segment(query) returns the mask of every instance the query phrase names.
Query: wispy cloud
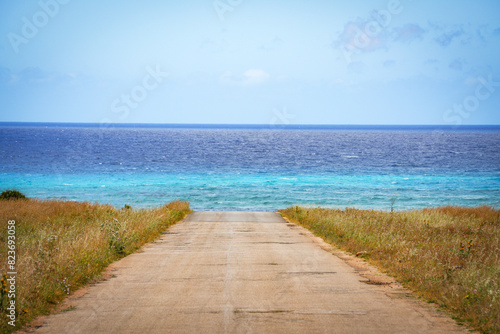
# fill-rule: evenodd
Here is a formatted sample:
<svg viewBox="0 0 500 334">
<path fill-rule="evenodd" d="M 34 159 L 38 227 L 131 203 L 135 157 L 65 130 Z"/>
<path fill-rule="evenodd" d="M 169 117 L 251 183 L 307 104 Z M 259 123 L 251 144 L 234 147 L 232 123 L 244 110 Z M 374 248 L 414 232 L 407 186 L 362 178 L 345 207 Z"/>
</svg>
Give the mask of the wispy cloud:
<svg viewBox="0 0 500 334">
<path fill-rule="evenodd" d="M 478 41 L 484 43 L 493 37 L 500 36 L 500 28 L 492 29 L 488 25 L 474 26 L 470 24 L 444 25 L 433 22 L 429 22 L 426 26 L 414 23 L 408 23 L 404 25 L 394 27 L 390 29 L 380 30 L 377 34 L 371 35 L 367 33 L 367 24 L 371 21 L 358 19 L 355 21 L 351 21 L 345 24 L 343 29 L 332 43 L 332 47 L 337 48 L 345 48 L 348 50 L 355 50 L 359 52 L 370 52 L 382 49 L 388 49 L 395 43 L 410 43 L 416 41 L 420 41 L 425 42 L 426 36 L 442 47 L 447 47 L 457 41 L 465 45 Z"/>
<path fill-rule="evenodd" d="M 372 34 L 370 37 L 366 32 L 366 24 L 372 21 L 359 19 L 356 21 L 351 21 L 345 24 L 343 30 L 332 44 L 333 48 L 344 47 L 350 49 L 357 49 L 364 52 L 370 52 L 386 47 L 387 34 L 384 31 L 377 34 Z"/>
<path fill-rule="evenodd" d="M 363 52 L 371 52 L 383 49 L 387 50 L 392 44 L 397 42 L 408 43 L 418 40 L 422 40 L 427 30 L 417 24 L 409 23 L 403 26 L 390 29 L 381 29 L 376 33 L 369 33 L 369 23 L 374 22 L 372 21 L 359 19 L 357 20 L 346 23 L 342 31 L 332 43 L 332 48 L 344 48 L 348 50 L 355 50 Z"/>
<path fill-rule="evenodd" d="M 440 66 L 440 62 L 439 60 L 434 58 L 429 58 L 431 59 L 428 59 L 423 62 L 424 68 L 425 69 L 429 69 L 435 73 L 437 73 L 439 70 Z"/>
<path fill-rule="evenodd" d="M 439 60 L 434 58 L 430 58 L 426 60 L 425 60 L 424 64 L 429 65 L 435 65 L 439 63 Z"/>
<path fill-rule="evenodd" d="M 5 67 L 0 67 L 0 84 L 11 86 L 18 85 L 41 85 L 48 84 L 69 85 L 73 85 L 82 79 L 82 77 L 73 73 L 67 73 L 47 72 L 38 67 L 27 67 L 20 71 L 15 72 Z"/>
<path fill-rule="evenodd" d="M 411 42 L 418 39 L 422 39 L 426 31 L 420 26 L 417 24 L 409 23 L 401 27 L 398 27 L 394 28 L 395 41 L 404 42 Z"/>
<path fill-rule="evenodd" d="M 259 84 L 264 82 L 270 77 L 269 74 L 264 71 L 260 69 L 250 69 L 246 71 L 245 70 L 244 76 L 245 80 L 244 81 L 248 84 Z"/>
<path fill-rule="evenodd" d="M 396 62 L 395 60 L 390 59 L 385 61 L 384 61 L 383 65 L 385 68 L 389 68 L 395 66 Z"/>
<path fill-rule="evenodd" d="M 458 24 L 449 26 L 438 24 L 433 22 L 429 22 L 428 30 L 432 32 L 433 40 L 439 45 L 443 47 L 447 47 L 454 43 L 458 42 L 464 45 L 467 45 L 475 42 L 488 43 L 491 38 L 495 38 L 500 35 L 500 27 L 496 28 L 492 28 L 489 24 L 476 25 L 468 24 Z"/>
<path fill-rule="evenodd" d="M 461 26 L 453 26 L 455 27 L 450 27 L 446 29 L 446 31 L 438 35 L 435 39 L 435 40 L 440 46 L 445 47 L 449 46 L 453 41 L 459 38 L 465 34 L 464 28 Z"/>
<path fill-rule="evenodd" d="M 461 59 L 456 59 L 449 64 L 449 68 L 450 68 L 454 70 L 461 71 L 463 68 L 464 61 Z"/>
<path fill-rule="evenodd" d="M 235 75 L 230 71 L 224 72 L 220 79 L 222 83 L 231 85 L 242 86 L 249 86 L 258 85 L 266 82 L 270 77 L 268 73 L 261 69 L 248 69 L 241 75 Z"/>
</svg>

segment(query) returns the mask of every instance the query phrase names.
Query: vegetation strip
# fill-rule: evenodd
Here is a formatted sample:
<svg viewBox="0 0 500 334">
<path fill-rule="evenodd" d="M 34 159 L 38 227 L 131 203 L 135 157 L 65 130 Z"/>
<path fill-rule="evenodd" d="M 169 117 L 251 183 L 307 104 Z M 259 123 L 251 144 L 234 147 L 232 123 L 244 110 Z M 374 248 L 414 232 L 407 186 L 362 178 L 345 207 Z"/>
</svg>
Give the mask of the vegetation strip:
<svg viewBox="0 0 500 334">
<path fill-rule="evenodd" d="M 454 318 L 460 322 L 466 322 L 483 333 L 500 333 L 500 211 L 488 206 L 476 207 L 478 208 L 445 207 L 417 210 L 389 212 L 352 209 L 339 210 L 331 209 L 291 207 L 279 212 L 288 219 L 305 227 L 328 242 L 344 250 L 365 258 L 389 273 L 404 285 L 429 302 L 435 303 L 452 314 Z"/>
<path fill-rule="evenodd" d="M 16 327 L 8 325 L 7 306 L 11 303 L 7 293 L 1 293 L 0 328 L 1 333 L 11 333 L 39 315 L 50 313 L 66 296 L 80 287 L 98 280 L 105 267 L 111 263 L 137 250 L 143 245 L 157 238 L 166 228 L 182 219 L 190 212 L 189 203 L 176 201 L 159 208 L 133 210 L 129 207 L 120 210 L 111 206 L 86 203 L 16 199 L 0 200 L 0 252 L 2 259 L 0 266 L 2 277 L 2 287 L 8 271 L 6 257 L 8 246 L 7 234 L 9 221 L 15 221 L 16 231 L 16 266 L 17 270 L 15 303 L 16 307 Z"/>
</svg>

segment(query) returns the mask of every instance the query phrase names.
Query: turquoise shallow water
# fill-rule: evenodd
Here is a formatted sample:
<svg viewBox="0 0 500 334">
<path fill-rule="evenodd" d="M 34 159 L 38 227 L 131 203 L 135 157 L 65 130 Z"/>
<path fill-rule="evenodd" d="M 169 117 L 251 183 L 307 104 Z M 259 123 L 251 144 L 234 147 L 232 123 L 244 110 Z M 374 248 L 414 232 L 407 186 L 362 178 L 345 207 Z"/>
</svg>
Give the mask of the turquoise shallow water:
<svg viewBox="0 0 500 334">
<path fill-rule="evenodd" d="M 108 203 L 121 208 L 126 204 L 138 207 L 157 206 L 176 199 L 181 199 L 190 201 L 194 210 L 274 210 L 292 205 L 304 205 L 342 208 L 347 207 L 389 209 L 393 200 L 395 209 L 418 208 L 445 205 L 460 205 L 473 206 L 481 204 L 495 205 L 500 197 L 500 177 L 474 176 L 414 175 L 354 175 L 334 176 L 290 175 L 194 174 L 170 174 L 96 175 L 92 174 L 78 175 L 2 174 L 0 178 L 0 187 L 7 188 L 12 185 L 35 197 Z"/>
<path fill-rule="evenodd" d="M 500 201 L 500 128 L 478 128 L 440 129 L 429 127 L 393 127 L 312 129 L 220 128 L 125 127 L 102 129 L 93 125 L 77 126 L 57 125 L 38 126 L 2 125 L 0 129 L 0 189 L 16 188 L 30 197 L 107 203 L 121 208 L 126 204 L 136 207 L 158 206 L 176 199 L 189 200 L 194 210 L 274 210 L 293 205 L 390 209 L 392 201 L 396 210 L 446 205 L 476 206 L 484 204 L 496 206 Z"/>
</svg>

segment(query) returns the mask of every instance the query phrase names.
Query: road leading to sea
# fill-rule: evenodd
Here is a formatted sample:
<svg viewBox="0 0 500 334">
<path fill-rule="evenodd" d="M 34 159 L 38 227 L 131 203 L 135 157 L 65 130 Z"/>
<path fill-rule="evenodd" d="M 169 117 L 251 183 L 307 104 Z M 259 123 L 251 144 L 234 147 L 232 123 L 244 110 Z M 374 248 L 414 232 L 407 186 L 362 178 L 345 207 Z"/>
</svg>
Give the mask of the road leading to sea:
<svg viewBox="0 0 500 334">
<path fill-rule="evenodd" d="M 146 246 L 142 251 L 127 257 L 112 265 L 112 278 L 90 287 L 83 296 L 72 300 L 73 309 L 46 318 L 36 333 L 284 333 L 466 333 L 464 329 L 455 325 L 453 321 L 433 311 L 401 293 L 391 293 L 379 286 L 369 284 L 350 266 L 336 256 L 325 250 L 300 227 L 286 222 L 278 214 L 259 212 L 194 212 L 182 222 L 168 229 L 157 241 Z"/>
</svg>

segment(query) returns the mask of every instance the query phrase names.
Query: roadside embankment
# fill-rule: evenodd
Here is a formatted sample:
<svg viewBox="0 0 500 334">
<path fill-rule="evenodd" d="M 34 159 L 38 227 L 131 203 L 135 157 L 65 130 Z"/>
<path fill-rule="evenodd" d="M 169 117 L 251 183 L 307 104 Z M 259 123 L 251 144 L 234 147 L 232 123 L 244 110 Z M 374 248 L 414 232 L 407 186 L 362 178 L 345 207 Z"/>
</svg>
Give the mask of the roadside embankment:
<svg viewBox="0 0 500 334">
<path fill-rule="evenodd" d="M 279 211 L 283 216 L 309 229 L 314 233 L 335 246 L 364 258 L 382 269 L 429 302 L 435 303 L 453 315 L 456 320 L 466 322 L 475 328 L 485 333 L 500 333 L 500 211 L 487 206 L 473 208 L 453 207 L 445 207 L 406 211 L 390 212 L 351 209 L 339 210 L 331 209 L 292 207 Z"/>
<path fill-rule="evenodd" d="M 63 298 L 80 287 L 99 279 L 105 267 L 111 263 L 137 250 L 144 244 L 156 239 L 166 228 L 182 219 L 190 212 L 189 203 L 176 201 L 158 208 L 135 210 L 130 208 L 118 209 L 111 206 L 86 203 L 31 200 L 0 200 L 0 249 L 2 256 L 1 271 L 3 285 L 10 285 L 8 280 L 15 275 L 15 287 L 14 298 L 2 289 L 0 331 L 9 333 L 39 315 L 50 313 Z M 15 328 L 8 324 L 9 306 L 13 299 L 15 303 Z M 15 253 L 15 266 L 9 267 L 6 254 L 13 249 Z"/>
</svg>

